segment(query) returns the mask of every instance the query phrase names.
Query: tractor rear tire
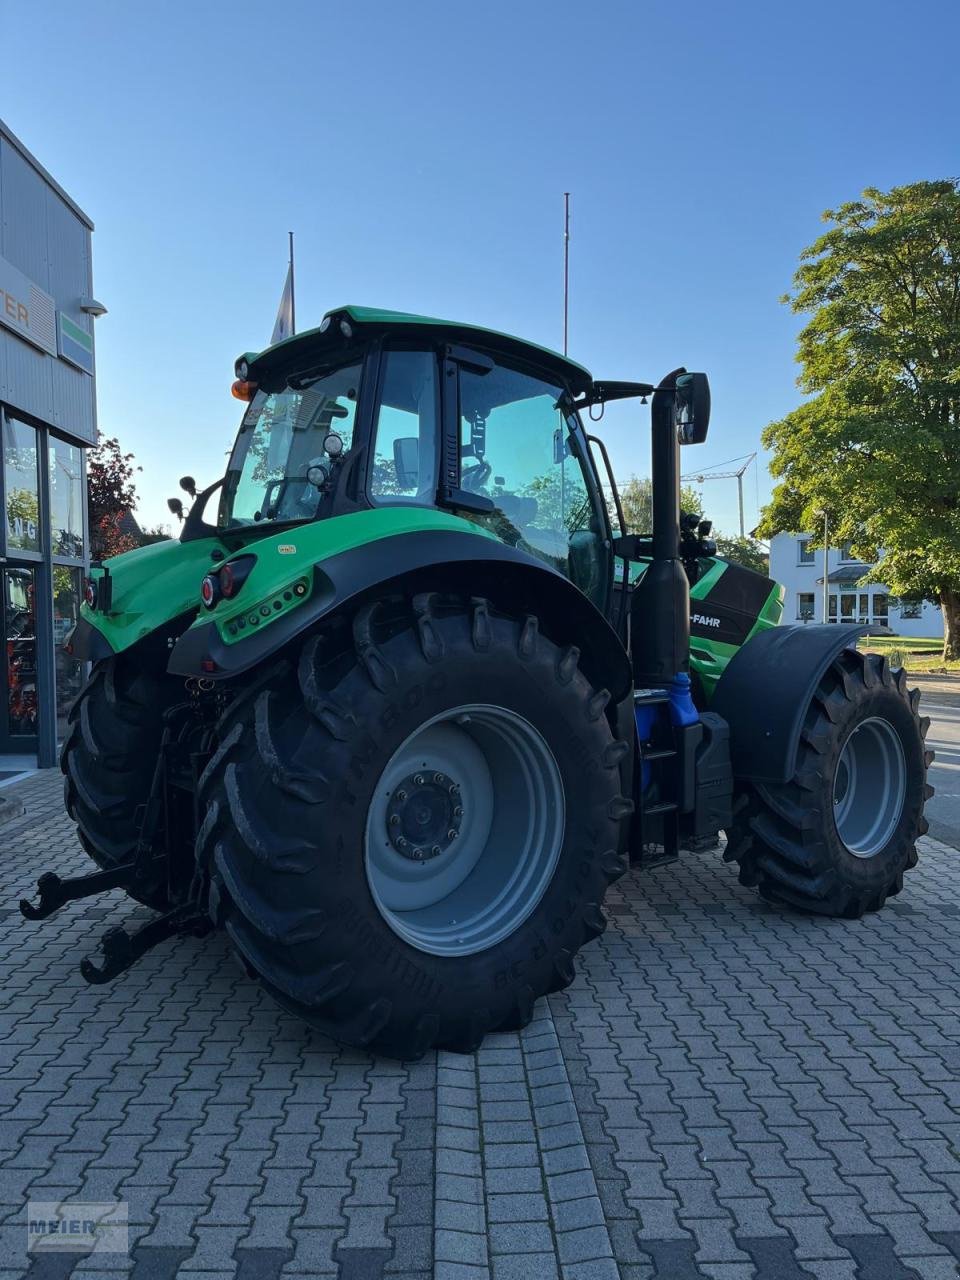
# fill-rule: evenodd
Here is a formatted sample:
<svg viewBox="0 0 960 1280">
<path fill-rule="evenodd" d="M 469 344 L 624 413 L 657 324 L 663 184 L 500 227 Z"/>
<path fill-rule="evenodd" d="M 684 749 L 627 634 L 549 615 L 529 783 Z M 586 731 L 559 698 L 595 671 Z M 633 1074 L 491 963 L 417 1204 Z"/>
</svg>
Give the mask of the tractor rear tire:
<svg viewBox="0 0 960 1280">
<path fill-rule="evenodd" d="M 68 718 L 68 732 L 61 750 L 60 765 L 65 777 L 65 806 L 77 826 L 79 839 L 87 853 L 101 869 L 110 869 L 133 858 L 138 839 L 137 813 L 149 796 L 163 732 L 162 717 L 183 683 L 159 670 L 154 671 L 146 655 L 122 654 L 99 662 L 72 706 Z M 158 881 L 130 894 L 143 904 L 164 911 L 169 905 L 165 884 Z"/>
<path fill-rule="evenodd" d="M 584 676 L 576 647 L 557 644 L 540 631 L 536 617 L 500 616 L 485 602 L 422 597 L 365 606 L 340 636 L 329 632 L 308 637 L 295 659 L 264 675 L 225 713 L 219 747 L 200 780 L 204 818 L 196 843 L 199 867 L 209 872 L 211 918 L 226 930 L 241 960 L 277 1001 L 337 1040 L 407 1060 L 436 1047 L 472 1052 L 488 1031 L 517 1029 L 529 1022 L 536 999 L 572 981 L 574 953 L 606 927 L 600 904 L 607 886 L 625 871 L 626 820 L 633 806 L 621 794 L 619 766 L 630 747 L 614 737 L 605 711 L 610 696 Z"/>
<path fill-rule="evenodd" d="M 883 656 L 846 649 L 837 657 L 820 682 L 805 715 L 793 778 L 783 785 L 742 784 L 734 800 L 734 818 L 724 858 L 738 863 L 740 884 L 756 887 L 765 899 L 821 915 L 854 919 L 877 909 L 902 889 L 904 873 L 917 864 L 916 839 L 928 829 L 922 806 L 934 791 L 926 782 L 926 771 L 934 756 L 923 744 L 930 721 L 918 716 L 919 690 L 908 691 L 903 669 L 893 671 Z"/>
</svg>

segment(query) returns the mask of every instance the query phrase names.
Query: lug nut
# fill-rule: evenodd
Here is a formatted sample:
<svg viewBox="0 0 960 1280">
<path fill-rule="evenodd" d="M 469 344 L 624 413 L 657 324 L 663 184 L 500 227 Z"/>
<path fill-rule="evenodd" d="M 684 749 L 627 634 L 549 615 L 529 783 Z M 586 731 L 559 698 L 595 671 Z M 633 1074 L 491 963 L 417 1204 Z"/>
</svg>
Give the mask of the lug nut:
<svg viewBox="0 0 960 1280">
<path fill-rule="evenodd" d="M 414 783 L 418 786 L 423 786 L 425 782 L 425 778 L 422 774 L 418 774 L 414 776 Z"/>
<path fill-rule="evenodd" d="M 395 799 L 399 802 L 404 802 L 407 798 L 407 794 L 405 790 L 398 790 Z"/>
<path fill-rule="evenodd" d="M 462 806 L 456 805 L 453 811 L 454 817 L 459 818 L 463 816 L 463 810 Z"/>
<path fill-rule="evenodd" d="M 400 850 L 404 850 L 408 847 L 408 843 L 406 839 L 400 836 L 397 841 L 397 846 Z"/>
<path fill-rule="evenodd" d="M 445 780 L 444 775 L 438 772 L 434 776 L 434 782 L 438 784 L 442 784 Z"/>
<path fill-rule="evenodd" d="M 432 856 L 438 856 L 442 851 L 440 845 L 434 845 L 431 849 Z"/>
<path fill-rule="evenodd" d="M 458 831 L 454 828 L 449 828 L 447 834 L 447 839 L 451 840 L 455 839 L 458 835 Z"/>
<path fill-rule="evenodd" d="M 395 814 L 390 817 L 389 821 L 391 825 L 399 825 L 401 820 L 399 816 Z"/>
<path fill-rule="evenodd" d="M 423 849 L 415 849 L 412 855 L 415 860 L 422 860 L 425 855 Z"/>
</svg>

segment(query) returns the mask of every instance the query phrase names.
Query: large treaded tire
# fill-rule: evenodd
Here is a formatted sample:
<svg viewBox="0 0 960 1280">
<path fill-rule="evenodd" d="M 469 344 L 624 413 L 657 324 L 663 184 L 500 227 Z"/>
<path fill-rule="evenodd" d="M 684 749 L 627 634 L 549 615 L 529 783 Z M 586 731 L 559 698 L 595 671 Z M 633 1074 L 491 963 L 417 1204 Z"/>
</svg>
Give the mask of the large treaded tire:
<svg viewBox="0 0 960 1280">
<path fill-rule="evenodd" d="M 887 898 L 901 892 L 904 873 L 917 864 L 916 839 L 928 830 L 922 807 L 934 791 L 926 782 L 926 771 L 934 756 L 923 745 L 930 720 L 918 716 L 920 692 L 908 690 L 904 670 L 893 671 L 884 657 L 847 649 L 831 664 L 812 698 L 803 723 L 794 776 L 783 785 L 740 784 L 734 803 L 734 818 L 724 858 L 738 862 L 740 883 L 757 888 L 763 898 L 817 914 L 854 919 L 883 907 Z M 900 816 L 885 845 L 870 857 L 854 856 L 840 839 L 834 817 L 834 781 L 843 748 L 856 726 L 872 717 L 890 723 L 903 748 L 906 789 Z"/>
<path fill-rule="evenodd" d="M 65 777 L 64 792 L 66 810 L 77 825 L 79 839 L 88 855 L 103 869 L 109 869 L 133 857 L 137 842 L 137 812 L 149 796 L 163 730 L 162 717 L 183 683 L 155 668 L 146 654 L 122 654 L 99 662 L 69 712 L 67 734 L 61 749 L 60 765 Z M 165 885 L 157 883 L 131 894 L 138 901 L 162 911 L 168 904 Z"/>
<path fill-rule="evenodd" d="M 626 820 L 633 806 L 621 795 L 620 766 L 629 746 L 614 738 L 606 712 L 609 694 L 590 683 L 578 666 L 578 649 L 559 646 L 540 631 L 536 617 L 501 617 L 483 600 L 453 601 L 426 596 L 365 606 L 341 633 L 308 636 L 296 661 L 282 662 L 243 692 L 223 717 L 220 745 L 200 781 L 205 816 L 197 841 L 197 860 L 210 874 L 210 916 L 225 929 L 245 966 L 280 1003 L 338 1040 L 401 1058 L 416 1058 L 435 1047 L 470 1052 L 488 1031 L 516 1029 L 529 1022 L 536 999 L 571 982 L 575 952 L 606 927 L 600 907 L 607 885 L 626 870 Z M 512 934 L 484 951 L 457 957 L 432 954 L 408 943 L 388 924 L 371 895 L 364 859 L 365 826 L 370 801 L 383 769 L 406 737 L 439 713 L 473 702 L 508 706 L 534 724 L 557 758 L 566 800 L 566 825 L 556 868 L 537 906 Z"/>
</svg>

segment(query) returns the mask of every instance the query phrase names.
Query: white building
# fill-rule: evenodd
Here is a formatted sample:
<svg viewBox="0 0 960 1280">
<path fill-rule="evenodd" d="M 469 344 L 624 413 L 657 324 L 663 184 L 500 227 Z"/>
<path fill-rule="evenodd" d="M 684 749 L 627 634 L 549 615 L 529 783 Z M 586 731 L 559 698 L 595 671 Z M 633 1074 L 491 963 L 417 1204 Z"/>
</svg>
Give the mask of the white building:
<svg viewBox="0 0 960 1280">
<path fill-rule="evenodd" d="M 888 588 L 879 584 L 857 585 L 871 566 L 853 557 L 847 544 L 840 548 L 829 548 L 827 555 L 827 621 L 831 623 L 887 626 L 894 633 L 905 636 L 943 638 L 943 619 L 939 607 L 918 599 L 898 598 L 891 595 Z M 786 593 L 782 623 L 824 622 L 823 594 L 824 550 L 811 547 L 809 535 L 780 533 L 770 542 L 770 576 L 784 586 Z"/>
</svg>

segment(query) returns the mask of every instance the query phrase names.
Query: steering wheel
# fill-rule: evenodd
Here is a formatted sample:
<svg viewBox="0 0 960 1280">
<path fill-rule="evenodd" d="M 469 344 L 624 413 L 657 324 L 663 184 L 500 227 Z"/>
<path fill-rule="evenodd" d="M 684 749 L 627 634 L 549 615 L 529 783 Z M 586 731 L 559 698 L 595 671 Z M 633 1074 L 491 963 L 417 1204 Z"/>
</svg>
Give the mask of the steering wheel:
<svg viewBox="0 0 960 1280">
<path fill-rule="evenodd" d="M 480 488 L 488 479 L 492 470 L 492 465 L 484 461 L 461 472 L 461 488 L 470 492 L 478 492 Z"/>
</svg>

